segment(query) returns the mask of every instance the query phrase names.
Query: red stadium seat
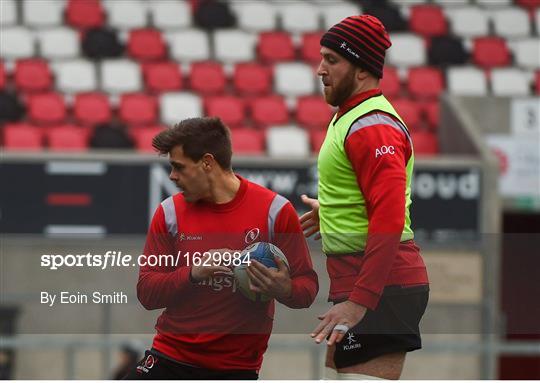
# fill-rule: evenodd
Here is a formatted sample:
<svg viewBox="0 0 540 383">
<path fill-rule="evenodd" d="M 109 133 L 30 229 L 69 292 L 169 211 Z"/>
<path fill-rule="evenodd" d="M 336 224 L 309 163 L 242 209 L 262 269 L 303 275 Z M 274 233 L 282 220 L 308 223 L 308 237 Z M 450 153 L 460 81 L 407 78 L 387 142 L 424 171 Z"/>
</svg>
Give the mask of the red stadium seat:
<svg viewBox="0 0 540 383">
<path fill-rule="evenodd" d="M 297 98 L 296 113 L 296 118 L 298 123 L 305 128 L 316 130 L 326 130 L 329 123 L 332 118 L 333 112 L 331 108 L 321 96 L 306 96 Z"/>
<path fill-rule="evenodd" d="M 438 100 L 431 100 L 423 103 L 422 108 L 426 117 L 427 121 L 429 125 L 432 129 L 437 130 L 440 122 L 440 105 Z"/>
<path fill-rule="evenodd" d="M 423 4 L 424 5 L 418 5 L 412 6 L 409 21 L 409 28 L 418 34 L 428 37 L 446 35 L 448 32 L 448 23 L 440 6 Z"/>
<path fill-rule="evenodd" d="M 75 96 L 74 107 L 74 114 L 75 118 L 80 124 L 87 125 L 92 125 L 106 122 L 111 119 L 111 110 L 108 97 L 104 94 L 100 93 L 80 93 Z"/>
<path fill-rule="evenodd" d="M 243 100 L 237 97 L 228 95 L 222 96 L 214 96 L 208 97 L 205 102 L 206 115 L 220 117 L 225 124 L 231 128 L 239 126 L 244 122 L 246 115 L 245 108 L 245 104 Z"/>
<path fill-rule="evenodd" d="M 182 89 L 182 77 L 179 64 L 171 61 L 172 62 L 147 63 L 143 64 L 142 68 L 147 90 L 158 92 L 164 92 Z"/>
<path fill-rule="evenodd" d="M 283 97 L 275 95 L 268 96 L 257 98 L 251 102 L 251 109 L 252 117 L 256 124 L 263 127 L 266 127 L 270 125 L 282 125 L 288 123 L 289 117 L 287 106 Z"/>
<path fill-rule="evenodd" d="M 4 136 L 3 142 L 6 150 L 24 150 L 41 151 L 43 144 L 43 133 L 41 128 L 27 124 L 6 124 L 3 130 Z"/>
<path fill-rule="evenodd" d="M 22 92 L 26 92 L 45 91 L 50 89 L 52 85 L 52 74 L 46 61 L 41 59 L 23 59 L 16 62 L 14 79 L 15 77 L 15 84 L 18 90 Z"/>
<path fill-rule="evenodd" d="M 56 93 L 49 92 L 49 93 L 36 94 L 28 97 L 28 106 L 27 108 L 30 119 L 36 123 L 41 124 L 47 124 L 49 125 L 62 123 L 66 116 L 66 108 L 63 96 Z"/>
<path fill-rule="evenodd" d="M 415 155 L 435 155 L 439 153 L 437 138 L 434 133 L 422 131 L 414 132 L 411 133 Z"/>
<path fill-rule="evenodd" d="M 535 72 L 535 90 L 536 94 L 540 95 L 540 70 Z"/>
<path fill-rule="evenodd" d="M 383 77 L 380 83 L 380 87 L 383 93 L 387 97 L 394 97 L 399 96 L 401 88 L 400 79 L 396 68 L 388 66 L 385 66 L 383 72 Z"/>
<path fill-rule="evenodd" d="M 311 32 L 309 33 L 305 33 L 302 37 L 302 42 L 300 52 L 302 60 L 308 62 L 312 63 L 316 63 L 320 62 L 321 58 L 320 51 L 320 40 L 322 36 L 322 32 Z"/>
<path fill-rule="evenodd" d="M 489 68 L 507 66 L 511 64 L 511 55 L 505 40 L 499 37 L 482 37 L 474 40 L 472 57 L 475 64 L 483 68 Z"/>
<path fill-rule="evenodd" d="M 444 89 L 445 88 L 443 75 L 440 69 L 433 67 L 418 67 L 416 68 L 410 68 L 408 75 L 408 82 L 407 84 L 409 93 L 416 98 L 437 98 Z"/>
<path fill-rule="evenodd" d="M 207 62 L 198 62 L 191 65 L 190 79 L 191 89 L 199 93 L 206 94 L 222 93 L 226 84 L 226 77 L 222 65 L 217 62 L 205 61 Z"/>
<path fill-rule="evenodd" d="M 150 127 L 138 127 L 131 129 L 130 133 L 135 143 L 135 147 L 138 151 L 143 152 L 155 152 L 155 150 L 152 146 L 152 141 L 155 136 L 165 128 L 161 126 L 152 126 Z"/>
<path fill-rule="evenodd" d="M 66 9 L 66 17 L 67 23 L 74 27 L 83 29 L 103 26 L 105 19 L 105 15 L 100 0 L 69 0 Z"/>
<path fill-rule="evenodd" d="M 397 112 L 401 117 L 404 121 L 408 128 L 412 131 L 419 128 L 421 122 L 421 118 L 420 107 L 418 103 L 409 99 L 402 98 L 398 99 L 392 100 L 392 103 Z"/>
<path fill-rule="evenodd" d="M 166 45 L 164 40 L 160 31 L 155 29 L 146 28 L 142 29 L 130 30 L 127 48 L 128 52 L 131 57 L 142 60 L 158 60 L 163 58 L 166 54 Z"/>
<path fill-rule="evenodd" d="M 233 154 L 238 155 L 265 155 L 265 137 L 264 133 L 265 132 L 247 128 L 239 128 L 231 130 L 232 142 L 232 146 Z"/>
<path fill-rule="evenodd" d="M 6 81 L 6 74 L 4 66 L 4 64 L 1 60 L 0 63 L 0 89 L 2 89 L 5 87 Z"/>
<path fill-rule="evenodd" d="M 285 32 L 263 32 L 259 35 L 258 50 L 258 54 L 259 60 L 266 62 L 286 61 L 295 59 L 295 52 L 291 36 Z"/>
<path fill-rule="evenodd" d="M 317 153 L 319 152 L 322 145 L 326 136 L 327 131 L 326 130 L 323 130 L 319 131 L 314 131 L 310 132 L 310 139 L 312 150 L 313 152 Z"/>
<path fill-rule="evenodd" d="M 119 116 L 121 120 L 130 125 L 149 125 L 155 123 L 158 116 L 158 107 L 156 99 L 148 94 L 140 93 L 132 93 L 130 94 L 123 94 L 120 101 Z"/>
<path fill-rule="evenodd" d="M 236 91 L 245 95 L 266 94 L 271 91 L 272 83 L 272 72 L 270 68 L 254 62 L 248 63 L 240 63 L 235 66 L 234 76 L 233 80 Z"/>
<path fill-rule="evenodd" d="M 540 0 L 515 0 L 516 4 L 532 12 L 534 12 L 536 8 L 540 7 Z"/>
<path fill-rule="evenodd" d="M 88 149 L 88 144 L 89 134 L 88 129 L 82 127 L 71 125 L 61 125 L 63 126 L 58 126 L 47 128 L 45 132 L 49 150 L 58 151 L 84 151 Z"/>
</svg>

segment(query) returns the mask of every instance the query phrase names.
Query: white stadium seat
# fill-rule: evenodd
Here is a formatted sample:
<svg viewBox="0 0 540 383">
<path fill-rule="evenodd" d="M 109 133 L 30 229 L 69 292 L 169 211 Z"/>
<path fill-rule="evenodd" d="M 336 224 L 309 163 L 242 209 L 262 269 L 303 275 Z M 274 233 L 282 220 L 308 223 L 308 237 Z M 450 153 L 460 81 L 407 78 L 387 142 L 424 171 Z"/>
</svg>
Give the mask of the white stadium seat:
<svg viewBox="0 0 540 383">
<path fill-rule="evenodd" d="M 499 36 L 505 38 L 523 37 L 531 34 L 531 27 L 528 14 L 525 10 L 515 7 L 513 8 L 506 8 L 493 11 L 492 16 L 495 33 Z"/>
<path fill-rule="evenodd" d="M 491 73 L 491 83 L 493 94 L 497 96 L 527 96 L 530 92 L 530 87 L 527 74 L 519 69 L 511 68 L 506 68 L 502 69 L 494 69 Z"/>
<path fill-rule="evenodd" d="M 483 96 L 488 94 L 487 86 L 487 80 L 483 71 L 475 67 L 450 67 L 447 72 L 447 78 L 448 92 L 454 95 L 473 96 Z"/>
<path fill-rule="evenodd" d="M 139 0 L 110 0 L 104 3 L 107 10 L 107 16 L 108 24 L 119 29 L 127 29 L 142 28 L 147 26 L 148 15 L 147 10 L 146 3 Z"/>
<path fill-rule="evenodd" d="M 154 26 L 161 29 L 182 28 L 190 27 L 192 23 L 192 14 L 189 3 L 186 1 L 176 0 L 153 0 L 148 3 L 150 12 Z"/>
<path fill-rule="evenodd" d="M 451 31 L 458 36 L 467 37 L 472 37 L 485 36 L 489 34 L 489 18 L 486 12 L 477 7 L 467 7 L 455 9 L 447 10 L 446 14 L 450 22 Z"/>
<path fill-rule="evenodd" d="M 266 138 L 267 147 L 269 156 L 276 157 L 306 157 L 310 155 L 309 138 L 306 130 L 292 126 L 275 126 L 267 129 Z"/>
<path fill-rule="evenodd" d="M 53 62 L 52 67 L 56 80 L 56 87 L 63 92 L 70 94 L 73 93 L 93 91 L 97 89 L 97 75 L 94 63 L 87 60 L 79 59 L 77 60 Z"/>
<path fill-rule="evenodd" d="M 232 8 L 237 17 L 238 25 L 241 29 L 248 31 L 254 31 L 256 32 L 273 30 L 276 29 L 277 22 L 276 11 L 275 7 L 271 4 L 263 1 L 254 1 L 256 0 L 248 1 L 243 0 L 232 4 Z"/>
<path fill-rule="evenodd" d="M 475 3 L 483 7 L 484 8 L 498 8 L 507 7 L 512 5 L 512 0 L 475 0 Z"/>
<path fill-rule="evenodd" d="M 35 52 L 35 42 L 33 34 L 28 29 L 21 27 L 2 28 L 0 34 L 0 56 L 5 59 L 14 59 L 30 57 L 34 56 Z"/>
<path fill-rule="evenodd" d="M 315 90 L 315 77 L 312 67 L 303 63 L 280 63 L 275 66 L 274 73 L 275 89 L 277 93 L 287 96 L 296 96 L 313 94 Z"/>
<path fill-rule="evenodd" d="M 434 3 L 443 7 L 459 7 L 466 6 L 469 4 L 469 0 L 434 0 Z"/>
<path fill-rule="evenodd" d="M 23 8 L 23 22 L 28 26 L 35 27 L 58 26 L 62 25 L 63 19 L 64 2 L 56 0 L 24 0 L 22 10 Z"/>
<path fill-rule="evenodd" d="M 17 11 L 16 7 L 15 0 L 0 0 L 0 25 L 3 27 L 13 25 L 17 23 Z"/>
<path fill-rule="evenodd" d="M 200 97 L 194 94 L 185 92 L 178 92 L 174 93 L 165 93 L 161 95 L 160 100 L 161 119 L 166 124 L 172 125 L 177 123 L 184 119 L 188 118 L 201 117 L 203 113 L 202 103 Z"/>
<path fill-rule="evenodd" d="M 301 33 L 311 31 L 319 30 L 319 13 L 315 5 L 307 3 L 293 2 L 278 7 L 283 29 L 289 32 L 296 33 Z"/>
<path fill-rule="evenodd" d="M 535 17 L 536 27 L 537 32 L 539 32 L 540 34 L 540 7 L 536 9 Z"/>
<path fill-rule="evenodd" d="M 529 69 L 540 69 L 540 38 L 536 37 L 534 38 L 529 38 L 515 41 L 512 45 L 516 64 L 524 68 Z"/>
<path fill-rule="evenodd" d="M 171 56 L 176 60 L 182 62 L 201 61 L 210 59 L 210 46 L 208 34 L 201 30 L 195 29 L 186 29 L 178 31 L 165 33 L 165 38 L 168 43 Z"/>
<path fill-rule="evenodd" d="M 39 43 L 39 47 L 40 55 L 49 59 L 74 58 L 80 55 L 80 42 L 78 34 L 76 31 L 70 28 L 62 27 L 51 29 L 45 29 L 36 34 L 36 37 Z"/>
<path fill-rule="evenodd" d="M 388 63 L 395 66 L 402 67 L 418 66 L 426 64 L 426 49 L 424 44 L 424 40 L 420 37 L 409 33 L 397 33 L 391 35 L 392 46 L 387 50 Z"/>
<path fill-rule="evenodd" d="M 231 63 L 254 60 L 255 56 L 255 47 L 257 39 L 255 34 L 236 30 L 226 30 L 216 30 L 213 35 L 214 39 L 214 51 L 215 59 L 227 63 Z"/>
<path fill-rule="evenodd" d="M 110 59 L 102 61 L 101 66 L 101 88 L 105 91 L 112 93 L 121 93 L 134 92 L 140 90 L 142 87 L 142 82 L 140 68 L 136 63 L 125 59 Z"/>
<path fill-rule="evenodd" d="M 323 29 L 327 30 L 345 18 L 354 15 L 359 15 L 362 11 L 360 7 L 351 3 L 346 3 L 336 4 L 332 4 L 325 6 L 320 6 L 320 11 L 323 18 Z"/>
</svg>

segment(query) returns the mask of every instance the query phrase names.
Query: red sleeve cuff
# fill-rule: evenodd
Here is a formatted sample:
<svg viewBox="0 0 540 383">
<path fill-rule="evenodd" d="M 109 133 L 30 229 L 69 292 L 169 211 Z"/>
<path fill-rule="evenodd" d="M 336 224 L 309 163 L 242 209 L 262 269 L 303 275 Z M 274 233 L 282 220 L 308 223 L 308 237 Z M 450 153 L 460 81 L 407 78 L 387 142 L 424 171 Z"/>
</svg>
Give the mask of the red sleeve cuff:
<svg viewBox="0 0 540 383">
<path fill-rule="evenodd" d="M 304 308 L 308 307 L 311 303 L 309 297 L 306 297 L 306 293 L 305 289 L 301 284 L 294 280 L 292 280 L 291 293 L 289 297 L 276 299 L 281 303 L 285 305 L 290 308 Z"/>
<path fill-rule="evenodd" d="M 371 310 L 375 310 L 377 306 L 381 296 L 366 289 L 361 288 L 356 286 L 353 290 L 349 296 L 348 300 L 361 305 Z"/>
<path fill-rule="evenodd" d="M 190 277 L 191 271 L 191 267 L 188 267 L 184 266 L 175 271 L 176 276 L 174 280 L 174 287 L 176 291 L 179 291 L 184 289 L 190 285 L 192 284 Z"/>
</svg>

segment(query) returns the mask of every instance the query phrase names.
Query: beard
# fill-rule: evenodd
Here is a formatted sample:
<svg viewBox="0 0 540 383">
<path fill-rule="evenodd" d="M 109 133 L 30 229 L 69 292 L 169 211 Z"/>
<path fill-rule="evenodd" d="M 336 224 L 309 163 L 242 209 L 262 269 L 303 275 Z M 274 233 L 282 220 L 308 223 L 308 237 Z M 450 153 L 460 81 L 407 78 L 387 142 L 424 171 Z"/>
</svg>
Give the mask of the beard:
<svg viewBox="0 0 540 383">
<path fill-rule="evenodd" d="M 345 74 L 343 78 L 339 82 L 335 83 L 330 87 L 324 87 L 324 94 L 326 102 L 331 105 L 337 107 L 344 103 L 352 94 L 354 90 L 355 86 L 354 77 L 355 77 L 356 69 L 351 67 Z"/>
</svg>

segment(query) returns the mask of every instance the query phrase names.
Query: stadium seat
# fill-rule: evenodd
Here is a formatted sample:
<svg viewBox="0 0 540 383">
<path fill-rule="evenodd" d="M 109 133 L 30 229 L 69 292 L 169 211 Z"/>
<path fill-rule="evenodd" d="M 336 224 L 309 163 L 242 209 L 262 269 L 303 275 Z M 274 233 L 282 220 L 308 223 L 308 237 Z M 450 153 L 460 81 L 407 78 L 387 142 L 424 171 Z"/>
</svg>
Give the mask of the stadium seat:
<svg viewBox="0 0 540 383">
<path fill-rule="evenodd" d="M 264 131 L 257 130 L 245 128 L 239 128 L 235 129 L 231 129 L 232 143 L 232 150 L 234 155 L 258 155 L 260 156 L 265 154 L 265 140 Z"/>
<path fill-rule="evenodd" d="M 264 31 L 275 30 L 277 25 L 276 9 L 272 4 L 255 0 L 250 1 L 243 1 L 233 4 L 233 10 L 237 17 L 238 27 L 243 30 L 257 32 Z"/>
<path fill-rule="evenodd" d="M 323 29 L 326 30 L 330 29 L 331 27 L 345 18 L 353 15 L 357 15 L 362 13 L 361 8 L 354 4 L 346 2 L 337 2 L 332 1 L 332 3 L 325 1 L 324 5 L 320 7 L 320 12 L 323 17 Z"/>
<path fill-rule="evenodd" d="M 275 126 L 267 129 L 266 132 L 266 139 L 268 155 L 272 157 L 307 157 L 311 153 L 310 148 L 308 135 L 305 130 L 292 126 Z"/>
<path fill-rule="evenodd" d="M 496 0 L 498 1 L 490 0 L 475 0 L 476 4 L 488 10 L 502 8 L 506 8 L 512 5 L 513 1 L 514 0 Z"/>
<path fill-rule="evenodd" d="M 28 97 L 27 108 L 29 118 L 34 122 L 38 124 L 50 125 L 62 123 L 66 116 L 66 107 L 62 95 L 50 92 L 48 93 L 36 94 Z"/>
<path fill-rule="evenodd" d="M 205 99 L 205 105 L 206 115 L 220 117 L 225 124 L 231 128 L 238 127 L 243 123 L 246 117 L 246 109 L 244 101 L 238 97 L 230 95 L 225 95 L 223 96 L 211 96 Z"/>
<path fill-rule="evenodd" d="M 0 61 L 0 90 L 1 90 L 5 87 L 6 83 L 6 73 L 3 61 Z"/>
<path fill-rule="evenodd" d="M 408 98 L 400 98 L 392 100 L 392 104 L 393 106 L 404 121 L 410 131 L 419 130 L 422 119 L 421 121 L 421 113 L 420 104 Z"/>
<path fill-rule="evenodd" d="M 0 3 L 0 23 L 3 27 L 17 24 L 17 10 L 15 0 L 2 0 Z"/>
<path fill-rule="evenodd" d="M 437 155 L 439 151 L 438 146 L 437 138 L 434 133 L 426 131 L 419 131 L 417 132 L 411 132 L 411 134 L 415 156 L 430 156 Z"/>
<path fill-rule="evenodd" d="M 491 83 L 493 94 L 497 96 L 525 96 L 530 94 L 530 88 L 529 81 L 525 72 L 515 68 L 507 68 L 503 69 L 494 69 L 491 73 Z"/>
<path fill-rule="evenodd" d="M 535 18 L 536 28 L 536 29 L 539 33 L 540 31 L 540 8 L 538 8 L 535 13 L 534 20 Z"/>
<path fill-rule="evenodd" d="M 0 36 L 1 55 L 3 59 L 11 59 L 28 58 L 35 55 L 35 40 L 30 30 L 22 27 L 12 27 L 4 28 L 2 25 L 2 30 Z"/>
<path fill-rule="evenodd" d="M 101 88 L 105 91 L 112 93 L 123 93 L 136 92 L 142 88 L 142 83 L 140 69 L 138 65 L 130 60 L 120 59 L 118 60 L 111 59 L 101 61 Z"/>
<path fill-rule="evenodd" d="M 535 38 L 520 39 L 514 42 L 513 47 L 514 55 L 516 64 L 526 69 L 540 69 L 540 38 Z"/>
<path fill-rule="evenodd" d="M 409 21 L 410 30 L 420 35 L 428 37 L 444 35 L 448 34 L 448 26 L 443 12 L 439 6 L 427 4 L 425 5 L 418 5 L 411 7 L 411 11 Z"/>
<path fill-rule="evenodd" d="M 284 61 L 293 60 L 295 57 L 295 51 L 291 35 L 286 32 L 278 32 L 272 31 L 270 32 L 263 32 L 259 34 L 259 37 L 257 49 L 259 60 L 270 63 L 278 61 Z"/>
<path fill-rule="evenodd" d="M 226 84 L 226 77 L 222 65 L 218 62 L 206 61 L 208 62 L 202 62 L 192 63 L 190 74 L 190 86 L 193 91 L 204 94 L 222 93 Z"/>
<path fill-rule="evenodd" d="M 23 20 L 24 24 L 31 27 L 52 27 L 61 25 L 63 20 L 63 2 L 55 0 L 26 0 L 22 2 Z"/>
<path fill-rule="evenodd" d="M 435 67 L 418 67 L 409 69 L 407 86 L 410 94 L 416 98 L 438 98 L 441 92 L 445 89 L 444 78 L 441 70 Z"/>
<path fill-rule="evenodd" d="M 447 12 L 447 16 L 450 22 L 451 30 L 455 35 L 463 37 L 472 37 L 485 36 L 489 34 L 489 17 L 487 12 L 477 7 L 466 7 L 464 8 L 460 8 L 453 10 Z"/>
<path fill-rule="evenodd" d="M 147 90 L 157 92 L 172 91 L 182 89 L 182 78 L 180 65 L 178 63 L 171 61 L 167 62 L 147 63 L 142 65 L 143 74 Z"/>
<path fill-rule="evenodd" d="M 233 63 L 253 60 L 255 57 L 255 53 L 256 35 L 238 30 L 217 30 L 213 33 L 214 43 L 214 55 L 216 60 L 228 63 Z"/>
<path fill-rule="evenodd" d="M 534 85 L 535 91 L 537 95 L 540 95 L 540 71 L 536 71 L 534 77 Z"/>
<path fill-rule="evenodd" d="M 279 125 L 288 123 L 289 119 L 289 113 L 284 98 L 276 95 L 271 95 L 254 99 L 250 104 L 251 110 L 251 115 L 254 121 L 258 126 L 265 127 L 272 125 Z"/>
<path fill-rule="evenodd" d="M 540 0 L 515 0 L 516 4 L 528 10 L 529 11 L 533 11 L 540 7 Z"/>
<path fill-rule="evenodd" d="M 143 28 L 147 26 L 147 15 L 146 2 L 138 0 L 125 0 L 119 1 L 113 0 L 104 2 L 107 12 L 107 21 L 110 26 L 120 29 L 124 29 L 126 30 L 138 28 Z"/>
<path fill-rule="evenodd" d="M 416 35 L 408 33 L 396 33 L 391 36 L 392 45 L 387 52 L 388 64 L 400 67 L 418 66 L 425 65 L 426 61 L 426 48 L 423 39 Z"/>
<path fill-rule="evenodd" d="M 208 35 L 206 32 L 196 29 L 186 29 L 178 31 L 165 33 L 165 37 L 168 43 L 171 57 L 180 62 L 187 62 L 208 60 L 210 57 L 210 45 Z"/>
<path fill-rule="evenodd" d="M 305 96 L 297 98 L 296 113 L 296 119 L 298 124 L 305 128 L 312 130 L 325 130 L 331 120 L 333 115 L 333 111 L 323 98 L 320 96 Z"/>
<path fill-rule="evenodd" d="M 129 32 L 129 37 L 127 46 L 127 50 L 130 56 L 136 59 L 143 60 L 158 60 L 164 58 L 167 52 L 166 45 L 159 30 L 147 28 L 145 29 L 134 29 Z"/>
<path fill-rule="evenodd" d="M 50 89 L 53 83 L 52 78 L 52 74 L 46 61 L 41 59 L 24 59 L 16 61 L 15 72 L 14 77 L 17 90 L 21 92 L 28 92 L 45 91 Z"/>
<path fill-rule="evenodd" d="M 80 42 L 78 34 L 70 28 L 62 27 L 57 27 L 59 28 L 45 29 L 40 31 L 36 36 L 39 48 L 40 56 L 50 59 L 63 59 L 76 58 L 80 53 Z"/>
<path fill-rule="evenodd" d="M 450 67 L 447 72 L 447 86 L 450 93 L 457 95 L 483 96 L 487 95 L 487 80 L 483 71 L 475 67 Z"/>
<path fill-rule="evenodd" d="M 54 151 L 84 151 L 88 149 L 89 132 L 88 129 L 82 127 L 71 125 L 63 125 L 46 128 L 45 132 L 45 138 L 48 145 L 48 149 Z"/>
<path fill-rule="evenodd" d="M 298 62 L 293 63 L 280 63 L 275 66 L 274 71 L 274 75 L 275 89 L 277 93 L 287 96 L 296 96 L 313 94 L 315 90 L 315 76 L 312 67 L 306 64 Z"/>
<path fill-rule="evenodd" d="M 6 124 L 3 130 L 3 145 L 6 150 L 14 150 L 37 151 L 42 150 L 43 142 L 43 132 L 41 128 L 27 124 Z"/>
<path fill-rule="evenodd" d="M 155 136 L 160 132 L 166 128 L 162 126 L 151 126 L 149 127 L 136 127 L 130 130 L 131 135 L 135 144 L 135 148 L 140 152 L 144 152 L 151 153 L 156 151 L 152 146 L 152 141 Z"/>
<path fill-rule="evenodd" d="M 429 100 L 422 102 L 421 107 L 429 125 L 432 130 L 437 130 L 440 122 L 440 105 L 438 100 Z"/>
<path fill-rule="evenodd" d="M 52 63 L 52 68 L 55 74 L 56 80 L 56 87 L 61 91 L 67 93 L 89 92 L 97 89 L 97 75 L 95 66 L 92 61 L 81 59 L 66 61 L 60 61 Z"/>
<path fill-rule="evenodd" d="M 124 122 L 129 125 L 137 126 L 154 124 L 156 121 L 158 116 L 157 103 L 155 98 L 145 93 L 132 93 L 130 94 L 123 94 L 120 99 L 119 117 Z"/>
<path fill-rule="evenodd" d="M 311 32 L 303 34 L 302 38 L 302 42 L 300 47 L 300 51 L 301 59 L 306 62 L 311 63 L 317 63 L 317 64 L 321 61 L 320 48 L 320 40 L 323 34 L 322 32 Z"/>
<path fill-rule="evenodd" d="M 495 34 L 501 37 L 507 38 L 524 37 L 530 35 L 531 31 L 531 27 L 529 17 L 527 11 L 516 7 L 511 8 L 506 8 L 493 11 L 492 17 Z"/>
<path fill-rule="evenodd" d="M 315 31 L 320 29 L 319 22 L 319 13 L 316 6 L 307 2 L 286 2 L 278 7 L 278 12 L 280 16 L 283 29 L 292 33 L 301 33 L 311 31 Z"/>
<path fill-rule="evenodd" d="M 246 95 L 265 94 L 270 92 L 272 85 L 272 72 L 270 68 L 252 61 L 251 63 L 240 63 L 235 65 L 233 79 L 234 87 L 238 93 Z"/>
<path fill-rule="evenodd" d="M 314 131 L 309 131 L 310 136 L 310 140 L 312 152 L 317 153 L 319 152 L 322 145 L 325 139 L 327 131 L 325 130 L 318 130 Z"/>
<path fill-rule="evenodd" d="M 161 121 L 168 125 L 172 125 L 177 123 L 186 118 L 202 117 L 203 113 L 202 103 L 199 96 L 185 92 L 177 92 L 173 93 L 165 93 L 160 96 Z"/>
<path fill-rule="evenodd" d="M 399 95 L 401 90 L 401 82 L 396 68 L 389 66 L 385 66 L 383 72 L 383 77 L 380 83 L 380 87 L 384 95 L 391 98 Z"/>
<path fill-rule="evenodd" d="M 449 36 L 444 36 L 432 37 L 428 52 L 428 60 L 430 65 L 437 66 L 464 65 L 469 60 L 469 55 L 465 47 L 462 39 L 455 36 L 447 35 Z"/>
<path fill-rule="evenodd" d="M 68 0 L 66 11 L 66 19 L 67 23 L 74 27 L 84 29 L 103 26 L 105 19 L 105 13 L 100 0 Z"/>
<path fill-rule="evenodd" d="M 475 39 L 473 43 L 473 53 L 472 55 L 473 61 L 476 65 L 487 69 L 497 67 L 508 66 L 511 62 L 511 56 L 505 40 L 499 37 L 481 37 Z"/>
<path fill-rule="evenodd" d="M 188 2 L 179 0 L 154 0 L 148 3 L 150 14 L 152 18 L 153 24 L 156 28 L 165 29 L 171 29 L 175 28 L 178 29 L 191 27 L 192 21 L 192 13 Z"/>
<path fill-rule="evenodd" d="M 111 110 L 108 97 L 103 93 L 81 93 L 76 95 L 74 101 L 73 111 L 75 119 L 82 125 L 89 126 L 107 122 L 111 119 Z"/>
<path fill-rule="evenodd" d="M 433 0 L 434 3 L 441 6 L 446 8 L 455 7 L 462 7 L 470 4 L 470 0 Z"/>
</svg>

